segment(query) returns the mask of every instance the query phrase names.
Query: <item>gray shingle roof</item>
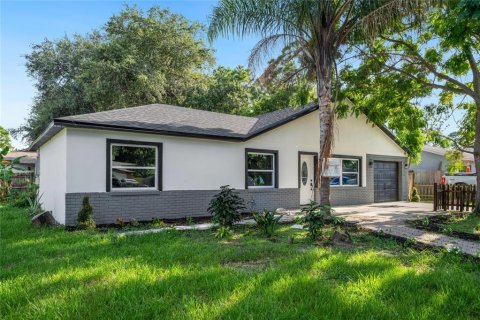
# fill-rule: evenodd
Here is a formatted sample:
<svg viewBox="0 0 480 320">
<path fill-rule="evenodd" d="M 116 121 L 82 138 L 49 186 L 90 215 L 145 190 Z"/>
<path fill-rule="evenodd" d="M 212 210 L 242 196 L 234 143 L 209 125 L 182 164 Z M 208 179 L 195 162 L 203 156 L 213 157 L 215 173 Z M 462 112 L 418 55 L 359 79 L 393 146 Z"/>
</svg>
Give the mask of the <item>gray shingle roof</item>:
<svg viewBox="0 0 480 320">
<path fill-rule="evenodd" d="M 149 132 L 163 134 L 179 135 L 236 140 L 245 140 L 316 110 L 318 108 L 316 104 L 312 104 L 294 109 L 288 108 L 268 113 L 255 117 L 250 117 L 218 113 L 162 104 L 153 104 L 149 105 L 93 113 L 56 118 L 51 126 L 29 149 L 35 150 L 64 127 L 84 127 Z"/>
</svg>

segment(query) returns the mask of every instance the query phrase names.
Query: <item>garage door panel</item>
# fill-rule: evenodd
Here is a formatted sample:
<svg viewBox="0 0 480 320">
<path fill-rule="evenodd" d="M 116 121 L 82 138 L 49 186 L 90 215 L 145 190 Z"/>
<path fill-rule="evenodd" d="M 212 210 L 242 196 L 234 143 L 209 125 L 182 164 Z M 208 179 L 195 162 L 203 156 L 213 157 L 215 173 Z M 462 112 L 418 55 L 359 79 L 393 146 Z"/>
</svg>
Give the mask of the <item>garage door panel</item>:
<svg viewBox="0 0 480 320">
<path fill-rule="evenodd" d="M 399 186 L 398 185 L 398 162 L 374 161 L 374 201 L 379 202 L 398 201 Z"/>
</svg>

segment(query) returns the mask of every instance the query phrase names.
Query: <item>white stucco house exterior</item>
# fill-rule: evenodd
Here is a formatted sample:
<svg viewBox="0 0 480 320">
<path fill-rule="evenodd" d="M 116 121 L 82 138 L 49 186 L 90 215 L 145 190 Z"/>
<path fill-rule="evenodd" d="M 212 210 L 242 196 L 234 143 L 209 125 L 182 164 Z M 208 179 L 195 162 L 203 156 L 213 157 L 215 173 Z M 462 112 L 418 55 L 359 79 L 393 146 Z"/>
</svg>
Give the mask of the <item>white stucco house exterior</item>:
<svg viewBox="0 0 480 320">
<path fill-rule="evenodd" d="M 319 113 L 316 104 L 294 109 L 288 108 L 256 117 L 236 116 L 166 105 L 149 105 L 55 119 L 49 127 L 32 145 L 31 150 L 37 150 L 39 158 L 39 181 L 44 209 L 51 211 L 60 224 L 74 225 L 83 197 L 87 194 L 94 209 L 97 224 L 114 223 L 117 218 L 145 221 L 155 218 L 172 219 L 190 216 L 206 216 L 209 200 L 224 185 L 229 185 L 239 191 L 249 210 L 296 208 L 316 198 L 318 191 L 315 181 L 315 166 L 318 162 L 319 138 Z M 388 130 L 366 122 L 366 116 L 335 119 L 335 136 L 331 166 L 331 200 L 333 205 L 405 200 L 407 196 L 406 153 Z"/>
</svg>

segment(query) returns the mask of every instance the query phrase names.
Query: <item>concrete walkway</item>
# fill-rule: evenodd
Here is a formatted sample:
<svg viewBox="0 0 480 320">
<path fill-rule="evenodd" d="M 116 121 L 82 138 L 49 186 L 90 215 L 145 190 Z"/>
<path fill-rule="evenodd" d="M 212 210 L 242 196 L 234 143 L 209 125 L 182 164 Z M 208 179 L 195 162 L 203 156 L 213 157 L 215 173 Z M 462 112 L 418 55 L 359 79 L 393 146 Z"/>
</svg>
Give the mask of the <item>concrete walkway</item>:
<svg viewBox="0 0 480 320">
<path fill-rule="evenodd" d="M 385 233 L 390 235 L 413 239 L 420 243 L 439 247 L 443 247 L 450 250 L 456 248 L 463 253 L 475 256 L 480 255 L 480 243 L 471 241 L 464 240 L 437 233 L 420 230 L 407 226 L 405 220 L 413 220 L 418 217 L 422 218 L 431 215 L 438 215 L 438 212 L 432 212 L 432 204 L 426 203 L 396 202 L 388 203 L 334 207 L 335 214 L 343 217 L 349 222 L 354 222 L 364 229 L 377 232 L 381 230 Z"/>
</svg>

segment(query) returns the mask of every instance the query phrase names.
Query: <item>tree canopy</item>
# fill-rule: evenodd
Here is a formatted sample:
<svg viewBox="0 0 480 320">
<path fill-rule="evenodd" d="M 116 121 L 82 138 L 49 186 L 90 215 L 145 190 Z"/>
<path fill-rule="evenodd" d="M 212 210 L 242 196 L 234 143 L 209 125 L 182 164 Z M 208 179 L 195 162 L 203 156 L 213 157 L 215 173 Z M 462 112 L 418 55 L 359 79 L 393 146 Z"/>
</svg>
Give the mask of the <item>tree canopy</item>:
<svg viewBox="0 0 480 320">
<path fill-rule="evenodd" d="M 113 15 L 100 30 L 95 30 L 85 36 L 76 35 L 55 40 L 46 39 L 42 43 L 33 45 L 32 50 L 26 57 L 27 72 L 34 79 L 37 93 L 29 115 L 25 124 L 15 132 L 22 135 L 28 143 L 33 141 L 47 126 L 53 118 L 62 116 L 107 110 L 157 102 L 182 104 L 186 97 L 186 89 L 197 85 L 203 81 L 203 73 L 214 63 L 213 52 L 203 41 L 203 28 L 201 24 L 191 22 L 182 16 L 154 7 L 145 12 L 135 7 L 126 6 L 118 15 Z"/>
</svg>

